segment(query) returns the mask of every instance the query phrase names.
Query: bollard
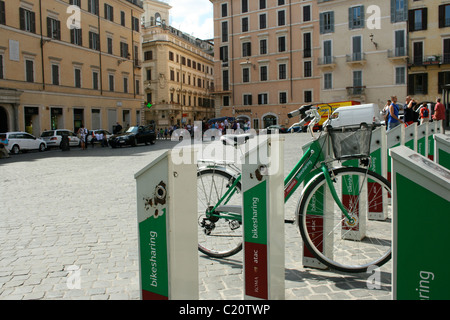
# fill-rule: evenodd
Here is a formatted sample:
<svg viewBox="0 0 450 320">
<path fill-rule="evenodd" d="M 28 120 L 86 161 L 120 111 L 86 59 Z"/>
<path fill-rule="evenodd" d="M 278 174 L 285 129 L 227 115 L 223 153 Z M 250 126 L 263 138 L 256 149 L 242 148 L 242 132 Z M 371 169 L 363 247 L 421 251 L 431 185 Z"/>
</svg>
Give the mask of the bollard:
<svg viewBox="0 0 450 320">
<path fill-rule="evenodd" d="M 285 295 L 284 283 L 285 279 L 285 260 L 284 255 L 285 251 L 284 230 L 284 156 L 284 141 L 278 136 L 259 135 L 258 140 L 258 145 L 245 154 L 242 166 L 243 207 L 244 247 L 244 299 L 284 299 Z"/>
<path fill-rule="evenodd" d="M 375 129 L 372 133 L 371 148 L 371 160 L 369 169 L 372 171 L 377 173 L 386 178 L 387 170 L 387 159 L 386 136 L 386 128 L 383 126 Z M 375 220 L 385 220 L 388 214 L 387 210 L 389 201 L 387 195 L 388 194 L 383 194 L 383 200 L 380 204 L 374 205 L 369 204 L 368 211 L 368 219 Z M 373 194 L 368 194 L 369 199 L 373 197 L 377 193 L 381 191 L 381 186 L 373 181 L 369 179 L 368 184 L 368 189 Z"/>
<path fill-rule="evenodd" d="M 442 134 L 435 134 L 434 136 L 435 144 L 434 142 L 435 148 L 435 161 L 440 165 L 450 170 L 450 136 Z"/>
<path fill-rule="evenodd" d="M 424 122 L 424 123 L 418 126 L 417 125 L 417 130 L 416 134 L 417 138 L 417 147 L 416 151 L 420 154 L 424 156 L 428 156 L 428 140 L 429 122 Z"/>
<path fill-rule="evenodd" d="M 412 150 L 417 151 L 417 122 L 414 122 L 414 123 L 406 127 L 402 125 L 401 124 L 402 129 L 401 140 L 401 145 L 404 145 Z"/>
<path fill-rule="evenodd" d="M 185 187 L 196 183 L 197 175 L 197 167 L 192 157 L 193 151 L 189 149 L 184 149 L 180 152 L 189 156 L 182 159 L 190 159 L 186 165 L 178 156 L 180 149 L 174 149 L 166 152 L 147 166 L 135 174 L 137 186 L 137 208 L 139 249 L 140 259 L 140 277 L 141 299 L 146 300 L 163 300 L 198 299 L 199 295 L 198 277 L 197 228 L 197 188 Z"/>
<path fill-rule="evenodd" d="M 307 223 L 309 227 L 308 232 L 314 233 L 315 235 L 314 239 L 316 247 L 328 256 L 331 256 L 332 253 L 327 253 L 323 251 L 327 248 L 333 248 L 332 244 L 328 243 L 324 246 L 324 241 L 329 241 L 330 237 L 324 239 L 318 235 L 317 231 L 314 230 L 315 226 L 320 226 L 323 233 L 324 228 L 319 225 L 323 224 L 323 219 L 320 213 L 328 210 L 327 208 L 334 205 L 334 201 L 328 187 L 324 191 L 322 187 L 314 197 L 322 197 L 316 202 L 325 204 L 323 208 L 314 208 L 315 215 L 310 214 L 306 217 Z M 324 270 L 329 268 L 317 259 L 314 254 L 309 251 L 307 247 L 303 244 L 303 254 L 302 263 L 304 267 L 309 267 Z M 325 159 L 333 152 L 331 146 L 329 138 L 325 142 L 325 138 L 323 135 L 321 138 L 320 144 L 324 146 L 323 150 Z M 320 169 L 318 168 L 310 173 L 305 180 L 304 184 L 304 188 L 316 174 L 321 173 Z M 307 143 L 302 148 L 304 153 L 310 147 L 311 143 Z"/>
<path fill-rule="evenodd" d="M 448 270 L 450 259 L 448 248 L 450 241 L 450 234 L 447 229 L 450 224 L 450 171 L 404 146 L 400 146 L 389 150 L 392 158 L 393 180 L 393 298 L 397 300 L 450 300 L 450 274 Z"/>
</svg>

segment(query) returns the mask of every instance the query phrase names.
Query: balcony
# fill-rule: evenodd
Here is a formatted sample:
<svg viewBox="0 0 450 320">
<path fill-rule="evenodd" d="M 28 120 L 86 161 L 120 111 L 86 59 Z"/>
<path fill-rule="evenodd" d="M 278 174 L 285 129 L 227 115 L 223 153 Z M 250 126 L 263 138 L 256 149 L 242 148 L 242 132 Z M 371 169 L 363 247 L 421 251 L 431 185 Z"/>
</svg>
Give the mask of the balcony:
<svg viewBox="0 0 450 320">
<path fill-rule="evenodd" d="M 408 56 L 405 48 L 395 48 L 395 49 L 387 51 L 387 55 L 388 59 L 392 62 L 405 62 L 408 60 Z"/>
<path fill-rule="evenodd" d="M 358 52 L 350 55 L 346 55 L 346 60 L 349 65 L 354 66 L 364 66 L 366 63 L 365 53 Z"/>
<path fill-rule="evenodd" d="M 356 86 L 352 87 L 346 87 L 347 92 L 347 96 L 350 98 L 363 98 L 361 97 L 365 96 L 365 92 L 366 86 Z"/>
<path fill-rule="evenodd" d="M 439 66 L 444 63 L 450 63 L 450 56 L 448 55 L 444 55 L 444 59 L 439 55 L 434 55 L 423 57 L 425 56 L 420 55 L 418 56 L 414 56 L 411 63 L 410 62 L 408 66 L 417 67 L 424 66 L 424 67 L 436 65 Z"/>
<path fill-rule="evenodd" d="M 323 57 L 319 57 L 318 60 L 318 67 L 322 69 L 334 69 L 336 65 L 335 57 L 333 56 L 325 56 Z"/>
</svg>

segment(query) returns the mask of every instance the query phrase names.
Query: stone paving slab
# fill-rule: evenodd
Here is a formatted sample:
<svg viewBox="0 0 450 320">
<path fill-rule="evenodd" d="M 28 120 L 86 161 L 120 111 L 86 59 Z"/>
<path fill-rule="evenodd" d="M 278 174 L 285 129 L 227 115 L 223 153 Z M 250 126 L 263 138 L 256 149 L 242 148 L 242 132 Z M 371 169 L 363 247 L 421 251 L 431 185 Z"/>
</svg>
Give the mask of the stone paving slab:
<svg viewBox="0 0 450 320">
<path fill-rule="evenodd" d="M 134 174 L 176 143 L 168 141 L 158 141 L 156 145 L 116 149 L 96 148 L 83 151 L 76 148 L 66 152 L 55 150 L 42 153 L 27 153 L 0 160 L 0 202 L 2 206 L 0 214 L 0 300 L 66 300 L 135 300 L 139 299 L 139 277 L 136 211 L 136 189 Z M 285 231 L 286 247 L 285 255 L 286 269 L 285 300 L 354 299 L 391 299 L 390 263 L 381 268 L 381 286 L 379 290 L 368 290 L 367 285 L 368 274 L 350 275 L 336 272 L 304 268 L 301 263 L 302 242 L 297 228 L 293 225 L 286 225 Z M 199 253 L 199 295 L 201 300 L 242 300 L 243 294 L 242 252 L 223 260 L 212 259 Z M 287 135 L 285 146 L 286 171 L 299 159 L 302 145 L 309 140 L 308 134 Z M 296 206 L 295 202 L 287 204 L 287 214 L 292 213 Z M 73 271 L 74 265 L 80 269 Z M 73 279 L 80 279 L 79 283 Z"/>
</svg>

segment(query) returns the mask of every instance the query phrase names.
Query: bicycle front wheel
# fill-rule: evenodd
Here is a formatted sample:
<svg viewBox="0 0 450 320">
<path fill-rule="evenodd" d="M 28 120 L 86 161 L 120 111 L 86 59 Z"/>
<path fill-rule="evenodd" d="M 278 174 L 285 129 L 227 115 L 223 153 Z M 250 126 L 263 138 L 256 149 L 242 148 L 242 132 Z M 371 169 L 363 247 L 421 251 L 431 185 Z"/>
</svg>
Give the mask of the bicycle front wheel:
<svg viewBox="0 0 450 320">
<path fill-rule="evenodd" d="M 390 259 L 392 238 L 391 223 L 392 219 L 391 192 L 390 183 L 380 175 L 366 169 L 354 167 L 343 167 L 329 171 L 335 189 L 340 200 L 353 219 L 349 220 L 335 202 L 328 187 L 325 176 L 321 174 L 311 181 L 304 193 L 297 213 L 301 235 L 308 250 L 312 253 L 324 264 L 331 268 L 346 272 L 366 272 L 370 266 L 381 266 Z"/>
<path fill-rule="evenodd" d="M 233 186 L 234 177 L 227 172 L 219 169 L 210 168 L 200 170 L 197 175 L 198 205 L 198 223 L 199 227 L 198 238 L 198 250 L 211 257 L 222 258 L 237 254 L 242 248 L 243 231 L 241 215 L 235 213 L 234 215 L 226 212 L 211 211 L 228 190 Z M 231 206 L 242 207 L 242 200 L 241 185 L 239 181 L 234 188 L 232 196 L 221 204 Z"/>
</svg>

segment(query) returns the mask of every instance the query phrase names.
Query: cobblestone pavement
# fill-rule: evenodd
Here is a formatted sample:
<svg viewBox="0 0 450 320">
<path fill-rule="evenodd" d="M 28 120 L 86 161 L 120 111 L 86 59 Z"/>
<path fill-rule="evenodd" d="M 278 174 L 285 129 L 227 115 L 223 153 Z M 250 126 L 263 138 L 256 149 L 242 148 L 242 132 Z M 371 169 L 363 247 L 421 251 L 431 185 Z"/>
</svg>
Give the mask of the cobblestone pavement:
<svg viewBox="0 0 450 320">
<path fill-rule="evenodd" d="M 96 147 L 85 151 L 75 148 L 67 152 L 53 150 L 43 153 L 33 152 L 13 156 L 9 159 L 0 159 L 0 300 L 59 299 L 117 299 L 134 300 L 139 299 L 139 274 L 136 211 L 136 185 L 134 174 L 176 143 L 168 141 L 158 141 L 156 145 L 116 149 Z M 297 226 L 285 225 L 285 270 L 285 300 L 348 299 L 391 299 L 391 262 L 381 268 L 379 289 L 369 290 L 366 282 L 372 274 L 346 274 L 332 271 L 303 268 L 302 263 L 302 243 Z M 242 253 L 222 260 L 212 259 L 199 253 L 199 299 L 227 300 L 243 298 Z M 301 157 L 301 146 L 310 138 L 305 134 L 286 135 L 285 152 L 285 172 Z M 287 218 L 293 214 L 296 203 L 291 199 L 286 208 Z M 80 274 L 79 278 L 73 278 L 74 274 Z M 80 283 L 72 280 L 80 279 Z"/>
</svg>

